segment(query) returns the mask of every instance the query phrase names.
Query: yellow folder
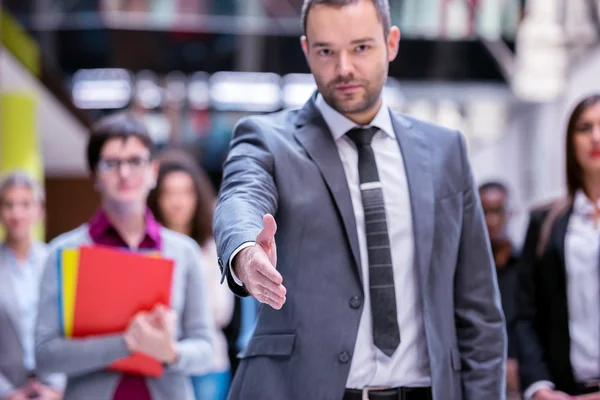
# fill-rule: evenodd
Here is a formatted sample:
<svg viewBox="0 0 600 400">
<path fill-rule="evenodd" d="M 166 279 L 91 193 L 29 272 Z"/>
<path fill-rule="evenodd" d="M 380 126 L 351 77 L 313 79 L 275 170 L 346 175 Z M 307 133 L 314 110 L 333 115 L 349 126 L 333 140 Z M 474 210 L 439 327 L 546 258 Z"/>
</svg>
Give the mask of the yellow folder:
<svg viewBox="0 0 600 400">
<path fill-rule="evenodd" d="M 63 249 L 61 253 L 62 297 L 62 308 L 63 324 L 65 337 L 72 337 L 75 311 L 75 304 L 77 288 L 77 278 L 79 262 L 79 249 Z"/>
</svg>

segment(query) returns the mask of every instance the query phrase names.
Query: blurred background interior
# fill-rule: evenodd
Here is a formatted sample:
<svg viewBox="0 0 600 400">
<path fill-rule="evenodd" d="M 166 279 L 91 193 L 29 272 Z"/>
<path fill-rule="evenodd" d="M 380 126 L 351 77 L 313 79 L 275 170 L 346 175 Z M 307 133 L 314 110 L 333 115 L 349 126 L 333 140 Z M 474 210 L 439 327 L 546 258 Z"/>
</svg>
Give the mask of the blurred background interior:
<svg viewBox="0 0 600 400">
<path fill-rule="evenodd" d="M 118 109 L 130 109 L 143 117 L 159 146 L 183 146 L 192 152 L 218 189 L 222 164 L 235 122 L 242 116 L 302 106 L 315 88 L 299 44 L 301 0 L 2 0 L 2 51 L 0 57 L 0 173 L 18 167 L 29 169 L 45 182 L 47 196 L 46 241 L 86 221 L 99 203 L 89 179 L 83 155 L 89 125 L 99 117 Z M 586 93 L 600 89 L 600 21 L 598 0 L 391 0 L 393 21 L 402 31 L 400 55 L 392 64 L 385 94 L 392 109 L 460 130 L 466 136 L 477 181 L 500 179 L 512 189 L 513 220 L 510 235 L 520 245 L 529 206 L 562 194 L 564 186 L 564 120 L 573 103 Z"/>
</svg>

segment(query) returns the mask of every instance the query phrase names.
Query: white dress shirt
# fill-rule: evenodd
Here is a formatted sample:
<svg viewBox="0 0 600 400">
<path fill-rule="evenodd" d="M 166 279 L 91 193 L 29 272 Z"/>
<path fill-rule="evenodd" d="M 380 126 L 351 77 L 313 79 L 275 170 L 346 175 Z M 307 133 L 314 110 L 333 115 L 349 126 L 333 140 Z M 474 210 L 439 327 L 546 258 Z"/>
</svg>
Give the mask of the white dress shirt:
<svg viewBox="0 0 600 400">
<path fill-rule="evenodd" d="M 600 257 L 600 226 L 595 226 L 593 221 L 594 205 L 582 191 L 578 191 L 574 197 L 573 210 L 569 220 L 565 242 L 565 255 L 570 343 L 570 359 L 575 379 L 580 382 L 600 378 L 600 271 L 599 267 Z M 536 391 L 543 387 L 554 387 L 550 382 L 543 381 L 534 383 L 525 393 L 526 398 L 530 399 Z"/>
<path fill-rule="evenodd" d="M 599 268 L 600 232 L 600 227 L 594 225 L 592 216 L 595 210 L 592 202 L 580 191 L 575 195 L 573 212 L 568 225 L 568 229 L 565 241 L 565 257 L 567 273 L 567 291 L 568 301 L 570 344 L 570 357 L 575 379 L 581 381 L 600 378 L 600 272 Z"/>
<path fill-rule="evenodd" d="M 351 365 L 346 387 L 356 389 L 372 386 L 400 387 L 405 386 L 427 386 L 431 384 L 430 371 L 421 304 L 421 296 L 414 259 L 414 240 L 409 190 L 402 155 L 394 132 L 389 109 L 384 102 L 370 125 L 381 129 L 373 138 L 371 146 L 375 155 L 383 190 L 393 266 L 397 306 L 397 319 L 399 323 L 401 340 L 399 347 L 391 357 L 384 355 L 373 343 L 371 306 L 370 301 L 368 255 L 363 207 L 359 183 L 358 160 L 358 153 L 354 144 L 345 134 L 357 125 L 329 106 L 319 93 L 315 102 L 334 138 L 348 183 L 357 226 L 363 281 L 364 305 L 361 317 Z M 229 261 L 243 248 L 254 244 L 246 243 L 234 251 Z M 233 275 L 235 281 L 241 285 L 241 281 Z"/>
</svg>

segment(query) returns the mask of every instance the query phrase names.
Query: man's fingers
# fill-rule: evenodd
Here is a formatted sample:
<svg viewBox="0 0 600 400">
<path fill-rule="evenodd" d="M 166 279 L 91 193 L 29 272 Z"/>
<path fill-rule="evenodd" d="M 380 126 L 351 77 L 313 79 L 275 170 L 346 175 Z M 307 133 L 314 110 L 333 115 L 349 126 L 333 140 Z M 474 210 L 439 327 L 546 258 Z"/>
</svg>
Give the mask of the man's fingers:
<svg viewBox="0 0 600 400">
<path fill-rule="evenodd" d="M 141 311 L 137 313 L 136 313 L 133 319 L 133 323 L 137 325 L 138 325 L 142 322 L 148 319 L 148 318 L 151 314 L 145 311 Z"/>
<path fill-rule="evenodd" d="M 281 274 L 277 270 L 270 262 L 266 257 L 258 262 L 257 261 L 256 268 L 256 272 L 262 275 L 277 285 L 281 285 L 283 281 Z"/>
<path fill-rule="evenodd" d="M 137 333 L 137 337 L 133 337 L 138 340 L 143 336 L 145 336 L 150 333 L 154 333 L 158 330 L 162 328 L 160 327 L 154 327 L 151 322 L 150 319 L 151 315 L 148 315 L 144 317 L 139 319 L 137 323 L 139 331 L 135 333 Z M 159 324 L 164 324 L 164 322 L 163 321 L 159 321 Z M 159 319 L 160 320 L 160 316 Z"/>
<path fill-rule="evenodd" d="M 287 290 L 283 285 L 275 283 L 267 277 L 258 272 L 253 273 L 251 292 L 260 302 L 268 304 L 277 309 L 280 309 L 286 299 Z"/>
<path fill-rule="evenodd" d="M 287 291 L 285 287 L 281 284 L 274 283 L 271 279 L 259 273 L 256 277 L 254 283 L 262 288 L 266 289 L 272 292 L 277 296 L 282 298 L 286 296 Z"/>
<path fill-rule="evenodd" d="M 275 220 L 273 216 L 267 213 L 263 218 L 263 228 L 257 236 L 256 241 L 259 244 L 265 247 L 271 247 L 277 228 Z"/>
<path fill-rule="evenodd" d="M 281 285 L 275 287 L 268 282 L 266 286 L 259 284 L 255 286 L 254 291 L 259 293 L 272 300 L 276 301 L 281 302 L 285 301 L 286 295 L 286 288 Z"/>
<path fill-rule="evenodd" d="M 264 289 L 261 293 L 259 286 L 258 293 L 254 293 L 254 297 L 260 302 L 268 305 L 275 309 L 280 310 L 284 303 L 285 303 L 286 297 L 280 298 L 275 298 L 271 297 L 274 293 L 264 288 L 261 289 Z"/>
<path fill-rule="evenodd" d="M 265 289 L 263 291 L 258 293 L 254 296 L 259 302 L 267 304 L 271 306 L 276 309 L 280 309 L 286 301 L 285 297 L 281 298 L 274 296 L 273 293 Z"/>
</svg>

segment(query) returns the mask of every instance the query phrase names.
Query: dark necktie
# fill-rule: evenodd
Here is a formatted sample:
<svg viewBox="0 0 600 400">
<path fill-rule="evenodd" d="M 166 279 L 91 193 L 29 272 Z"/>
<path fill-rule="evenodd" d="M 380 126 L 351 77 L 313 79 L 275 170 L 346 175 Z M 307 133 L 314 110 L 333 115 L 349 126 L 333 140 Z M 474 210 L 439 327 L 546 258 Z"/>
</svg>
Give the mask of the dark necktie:
<svg viewBox="0 0 600 400">
<path fill-rule="evenodd" d="M 385 354 L 390 357 L 394 353 L 400 342 L 400 334 L 397 315 L 393 269 L 383 194 L 373 150 L 371 146 L 372 137 L 379 131 L 374 127 L 369 128 L 354 128 L 347 133 L 348 137 L 356 144 L 358 151 L 358 165 L 362 200 L 364 211 L 369 267 L 369 287 L 370 293 L 374 344 Z"/>
</svg>

